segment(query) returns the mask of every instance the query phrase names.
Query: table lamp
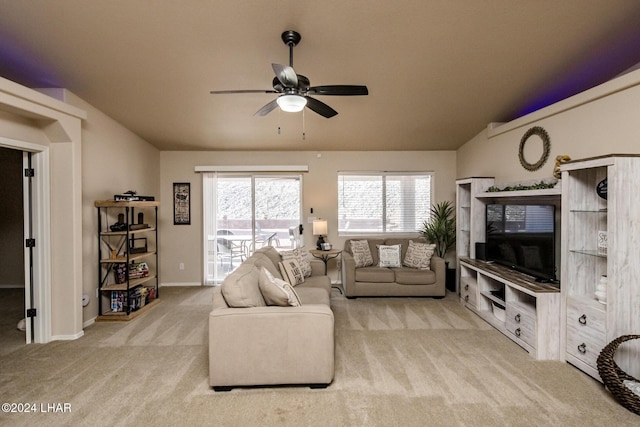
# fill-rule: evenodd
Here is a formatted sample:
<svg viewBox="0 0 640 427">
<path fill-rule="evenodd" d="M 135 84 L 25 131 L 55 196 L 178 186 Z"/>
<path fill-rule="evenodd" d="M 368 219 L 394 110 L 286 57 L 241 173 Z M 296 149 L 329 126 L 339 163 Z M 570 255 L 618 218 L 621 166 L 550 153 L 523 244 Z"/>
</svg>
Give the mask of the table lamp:
<svg viewBox="0 0 640 427">
<path fill-rule="evenodd" d="M 327 234 L 327 220 L 313 220 L 313 235 L 319 236 L 317 242 L 317 250 L 323 250 L 322 245 L 325 242 L 323 236 Z"/>
</svg>

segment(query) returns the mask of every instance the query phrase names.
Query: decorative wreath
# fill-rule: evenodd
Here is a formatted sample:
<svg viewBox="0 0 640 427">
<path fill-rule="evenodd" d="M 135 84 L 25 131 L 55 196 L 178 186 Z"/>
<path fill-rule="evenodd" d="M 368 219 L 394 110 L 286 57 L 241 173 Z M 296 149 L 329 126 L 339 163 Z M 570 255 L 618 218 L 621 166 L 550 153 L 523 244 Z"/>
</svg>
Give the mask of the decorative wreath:
<svg viewBox="0 0 640 427">
<path fill-rule="evenodd" d="M 529 129 L 522 137 L 519 148 L 519 159 L 522 166 L 529 171 L 535 171 L 541 168 L 547 162 L 550 152 L 550 139 L 548 134 L 542 127 L 536 126 Z M 532 135 L 536 135 L 540 137 L 543 143 L 543 152 L 539 160 L 533 164 L 526 161 L 524 157 L 524 147 L 526 142 Z"/>
</svg>

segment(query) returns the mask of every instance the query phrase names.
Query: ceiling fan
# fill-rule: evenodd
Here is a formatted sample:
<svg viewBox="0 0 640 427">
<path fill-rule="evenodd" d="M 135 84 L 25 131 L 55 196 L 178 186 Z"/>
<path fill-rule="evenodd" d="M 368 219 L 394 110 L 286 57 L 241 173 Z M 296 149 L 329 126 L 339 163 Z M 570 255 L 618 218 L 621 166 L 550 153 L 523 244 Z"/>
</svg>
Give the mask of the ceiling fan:
<svg viewBox="0 0 640 427">
<path fill-rule="evenodd" d="M 326 104 L 310 96 L 311 95 L 344 96 L 355 96 L 368 95 L 368 90 L 366 86 L 356 85 L 337 85 L 311 86 L 308 78 L 295 72 L 293 68 L 293 48 L 301 41 L 301 36 L 297 31 L 287 30 L 281 34 L 282 41 L 289 47 L 289 65 L 271 64 L 276 76 L 272 81 L 273 90 L 233 90 L 211 91 L 212 94 L 257 93 L 276 93 L 280 95 L 256 112 L 254 116 L 265 116 L 277 107 L 287 112 L 301 112 L 305 107 L 328 119 L 338 114 L 335 110 Z"/>
</svg>

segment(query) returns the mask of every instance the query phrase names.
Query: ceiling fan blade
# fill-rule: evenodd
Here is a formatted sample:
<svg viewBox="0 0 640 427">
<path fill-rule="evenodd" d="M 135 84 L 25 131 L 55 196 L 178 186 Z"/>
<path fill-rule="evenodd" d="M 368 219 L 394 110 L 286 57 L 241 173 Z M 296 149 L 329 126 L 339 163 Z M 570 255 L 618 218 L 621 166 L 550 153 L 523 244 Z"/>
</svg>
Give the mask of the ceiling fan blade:
<svg viewBox="0 0 640 427">
<path fill-rule="evenodd" d="M 259 116 L 261 117 L 266 115 L 278 107 L 277 100 L 277 98 L 268 103 L 255 113 L 254 116 Z"/>
<path fill-rule="evenodd" d="M 227 94 L 246 93 L 279 93 L 274 90 L 222 90 L 220 91 L 210 91 L 210 94 Z"/>
<path fill-rule="evenodd" d="M 297 88 L 298 84 L 298 79 L 296 74 L 293 68 L 289 66 L 285 65 L 272 63 L 272 67 L 278 79 L 283 85 L 286 88 Z"/>
<path fill-rule="evenodd" d="M 308 94 L 323 95 L 348 96 L 357 96 L 368 95 L 368 90 L 366 86 L 356 85 L 328 85 L 324 86 L 320 86 L 310 87 L 307 92 Z"/>
<path fill-rule="evenodd" d="M 307 96 L 307 102 L 306 107 L 307 107 L 318 114 L 326 118 L 331 118 L 339 113 L 326 104 L 314 98 Z"/>
</svg>

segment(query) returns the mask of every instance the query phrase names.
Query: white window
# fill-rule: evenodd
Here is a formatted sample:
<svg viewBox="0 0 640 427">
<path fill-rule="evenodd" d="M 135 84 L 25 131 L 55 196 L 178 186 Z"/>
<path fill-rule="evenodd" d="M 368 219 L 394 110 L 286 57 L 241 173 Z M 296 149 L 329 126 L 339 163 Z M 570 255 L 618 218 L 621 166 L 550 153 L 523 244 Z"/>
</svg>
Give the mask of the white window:
<svg viewBox="0 0 640 427">
<path fill-rule="evenodd" d="M 420 229 L 425 221 L 429 219 L 432 195 L 432 173 L 426 172 L 418 173 L 396 172 L 338 172 L 338 229 L 340 236 L 371 234 L 414 233 Z"/>
</svg>

